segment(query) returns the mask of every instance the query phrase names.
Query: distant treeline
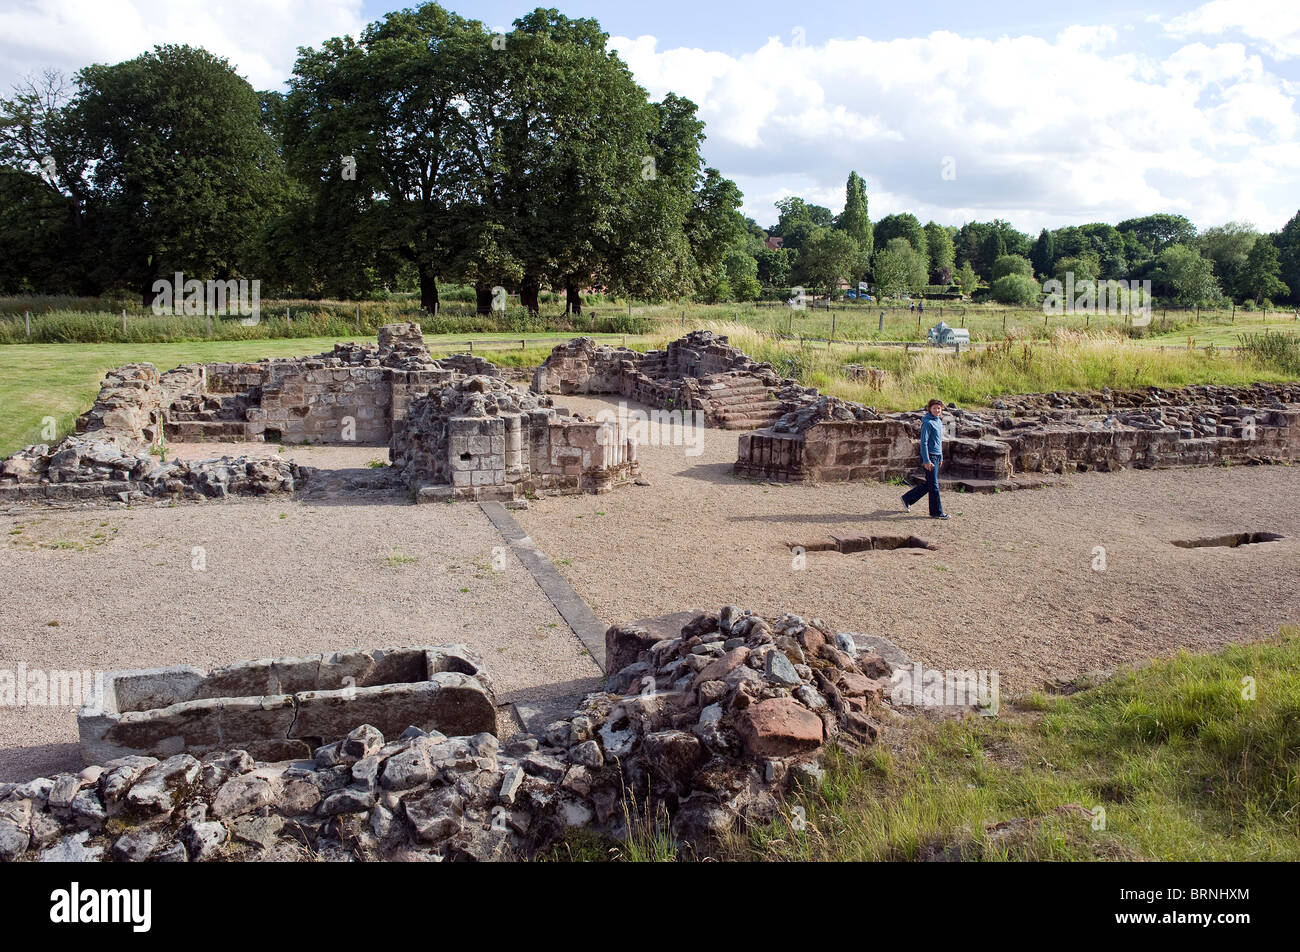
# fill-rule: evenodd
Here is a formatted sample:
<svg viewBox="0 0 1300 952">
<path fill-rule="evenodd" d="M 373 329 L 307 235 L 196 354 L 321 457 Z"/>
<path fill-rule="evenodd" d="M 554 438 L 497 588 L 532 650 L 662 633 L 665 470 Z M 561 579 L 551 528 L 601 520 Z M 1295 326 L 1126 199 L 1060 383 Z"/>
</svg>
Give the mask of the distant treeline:
<svg viewBox="0 0 1300 952">
<path fill-rule="evenodd" d="M 127 293 L 147 306 L 176 272 L 195 280 L 257 279 L 264 297 L 375 299 L 410 291 L 429 312 L 439 310 L 441 285 L 470 286 L 477 312 L 489 312 L 502 287 L 527 310 L 538 311 L 544 288 L 559 294 L 576 314 L 588 290 L 639 300 L 750 301 L 792 284 L 823 294 L 864 281 L 885 294 L 920 293 L 933 286 L 1027 304 L 1041 280 L 1068 270 L 1085 279 L 1152 280 L 1157 294 L 1175 302 L 1300 300 L 1300 212 L 1275 236 L 1236 223 L 1199 233 L 1185 217 L 1165 214 L 1025 235 L 1001 220 L 949 228 L 902 213 L 871 222 L 864 179 L 850 172 L 841 214 L 792 196 L 777 203 L 779 221 L 766 229 L 740 214 L 741 191 L 700 157 L 705 132 L 694 103 L 673 93 L 654 103 L 615 54 L 597 21 L 538 8 L 501 35 L 432 3 L 386 15 L 361 33 L 301 50 L 285 93 L 255 91 L 227 62 L 198 47 L 164 45 L 121 64 L 88 66 L 68 81 L 54 71 L 29 79 L 0 102 L 0 294 L 100 296 Z"/>
</svg>

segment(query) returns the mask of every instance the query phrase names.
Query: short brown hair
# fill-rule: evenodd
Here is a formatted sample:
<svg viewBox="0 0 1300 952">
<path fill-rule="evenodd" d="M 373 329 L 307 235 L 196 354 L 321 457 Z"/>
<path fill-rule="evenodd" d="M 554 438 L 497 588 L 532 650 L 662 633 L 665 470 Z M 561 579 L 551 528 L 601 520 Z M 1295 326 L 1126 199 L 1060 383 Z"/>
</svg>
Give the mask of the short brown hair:
<svg viewBox="0 0 1300 952">
<path fill-rule="evenodd" d="M 926 406 L 927 411 L 930 407 L 937 405 L 941 406 L 945 406 L 944 401 L 938 398 L 934 398 L 929 400 Z"/>
</svg>

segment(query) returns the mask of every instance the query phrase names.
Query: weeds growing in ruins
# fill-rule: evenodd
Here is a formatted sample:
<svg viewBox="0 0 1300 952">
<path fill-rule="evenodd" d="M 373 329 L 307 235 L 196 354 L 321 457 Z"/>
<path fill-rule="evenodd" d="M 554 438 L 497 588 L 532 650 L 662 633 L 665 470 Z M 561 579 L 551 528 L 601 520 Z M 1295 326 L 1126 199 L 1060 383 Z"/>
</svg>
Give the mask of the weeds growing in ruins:
<svg viewBox="0 0 1300 952">
<path fill-rule="evenodd" d="M 745 841 L 731 844 L 731 858 L 803 860 L 896 860 L 939 859 L 1024 860 L 1134 859 L 1189 860 L 1295 860 L 1300 858 L 1300 718 L 1300 627 L 1286 626 L 1275 637 L 1206 654 L 1185 654 L 1129 671 L 1068 696 L 1030 695 L 1004 705 L 1000 717 L 940 721 L 917 718 L 886 732 L 879 743 L 855 756 L 831 750 L 823 783 L 800 800 L 807 826 L 796 833 L 785 819 L 752 831 Z"/>
<path fill-rule="evenodd" d="M 1244 334 L 1239 339 L 1242 350 L 1259 366 L 1265 368 L 1276 368 L 1295 377 L 1300 377 L 1300 335 L 1266 331 L 1256 334 Z"/>
<path fill-rule="evenodd" d="M 800 383 L 817 387 L 823 392 L 890 411 L 916 409 L 936 394 L 959 406 L 985 406 L 1005 394 L 1149 386 L 1178 387 L 1199 383 L 1244 385 L 1259 381 L 1286 381 L 1300 375 L 1277 365 L 1265 365 L 1238 352 L 1177 349 L 1161 350 L 1135 346 L 1116 334 L 1057 331 L 1049 339 L 1007 338 L 995 346 L 973 350 L 958 356 L 949 349 L 923 348 L 833 348 L 765 337 L 744 324 L 724 323 L 708 327 L 758 360 L 768 361 L 780 370 L 797 357 Z M 880 390 L 872 390 L 866 381 L 852 379 L 843 369 L 850 364 L 874 366 L 888 371 Z M 661 346 L 666 340 L 653 339 L 654 346 Z"/>
</svg>

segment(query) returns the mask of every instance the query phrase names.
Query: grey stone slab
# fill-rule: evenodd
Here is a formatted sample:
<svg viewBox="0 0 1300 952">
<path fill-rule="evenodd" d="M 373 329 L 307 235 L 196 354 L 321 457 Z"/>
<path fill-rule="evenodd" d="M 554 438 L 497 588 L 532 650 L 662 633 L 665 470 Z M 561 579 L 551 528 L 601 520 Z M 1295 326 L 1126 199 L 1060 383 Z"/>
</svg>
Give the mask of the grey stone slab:
<svg viewBox="0 0 1300 952">
<path fill-rule="evenodd" d="M 526 732 L 540 736 L 545 733 L 547 726 L 554 721 L 570 717 L 582 702 L 588 692 L 566 695 L 536 700 L 515 702 L 513 706 L 515 714 Z"/>
<path fill-rule="evenodd" d="M 878 655 L 893 668 L 909 668 L 912 664 L 912 660 L 905 651 L 889 639 L 882 636 L 856 633 L 851 633 L 854 640 L 861 652 L 872 652 Z"/>
<path fill-rule="evenodd" d="M 605 634 L 608 626 L 601 622 L 587 604 L 558 571 L 500 502 L 480 502 L 480 507 L 490 520 L 554 606 L 580 640 L 603 673 L 606 669 Z"/>
</svg>

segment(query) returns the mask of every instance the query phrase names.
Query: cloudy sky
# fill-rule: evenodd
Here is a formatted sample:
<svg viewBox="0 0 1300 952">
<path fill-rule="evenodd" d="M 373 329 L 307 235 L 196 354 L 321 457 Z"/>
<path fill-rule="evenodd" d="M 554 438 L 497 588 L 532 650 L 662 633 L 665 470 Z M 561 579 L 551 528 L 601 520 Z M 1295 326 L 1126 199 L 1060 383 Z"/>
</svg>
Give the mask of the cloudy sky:
<svg viewBox="0 0 1300 952">
<path fill-rule="evenodd" d="M 571 16 L 596 16 L 642 85 L 657 99 L 670 90 L 696 101 L 707 124 L 706 160 L 742 186 L 746 212 L 764 226 L 775 221 L 774 201 L 792 193 L 839 211 L 849 169 L 865 176 L 873 218 L 903 210 L 947 224 L 1003 217 L 1024 231 L 1166 211 L 1185 214 L 1202 227 L 1239 219 L 1277 230 L 1300 206 L 1300 0 L 1214 0 L 1204 4 L 1097 0 L 1072 12 L 1038 2 L 865 4 L 858 0 L 747 0 L 728 4 L 689 0 L 546 0 Z M 117 62 L 158 43 L 187 41 L 228 57 L 257 88 L 282 87 L 298 47 L 350 32 L 409 0 L 0 0 L 0 88 L 7 90 L 22 76 L 54 66 L 69 74 L 90 62 Z M 446 2 L 447 6 L 497 29 L 531 8 L 527 2 Z"/>
</svg>

